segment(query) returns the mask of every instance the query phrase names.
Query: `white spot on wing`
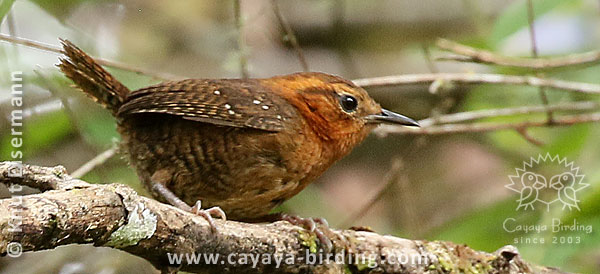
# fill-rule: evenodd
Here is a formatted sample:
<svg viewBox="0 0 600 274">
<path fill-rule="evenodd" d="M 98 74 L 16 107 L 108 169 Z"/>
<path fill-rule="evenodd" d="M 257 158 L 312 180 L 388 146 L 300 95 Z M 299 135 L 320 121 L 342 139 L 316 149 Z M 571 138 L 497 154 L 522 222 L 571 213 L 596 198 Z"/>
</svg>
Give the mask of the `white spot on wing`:
<svg viewBox="0 0 600 274">
<path fill-rule="evenodd" d="M 227 109 L 231 109 L 231 105 L 227 104 L 226 104 L 223 106 Z"/>
<path fill-rule="evenodd" d="M 215 90 L 214 93 L 215 95 L 219 95 L 222 93 L 218 90 Z"/>
<path fill-rule="evenodd" d="M 269 109 L 269 106 L 265 105 L 264 106 L 263 104 L 262 109 L 267 110 Z"/>
<path fill-rule="evenodd" d="M 262 102 L 258 100 L 254 100 L 253 103 L 257 105 L 258 105 Z"/>
</svg>

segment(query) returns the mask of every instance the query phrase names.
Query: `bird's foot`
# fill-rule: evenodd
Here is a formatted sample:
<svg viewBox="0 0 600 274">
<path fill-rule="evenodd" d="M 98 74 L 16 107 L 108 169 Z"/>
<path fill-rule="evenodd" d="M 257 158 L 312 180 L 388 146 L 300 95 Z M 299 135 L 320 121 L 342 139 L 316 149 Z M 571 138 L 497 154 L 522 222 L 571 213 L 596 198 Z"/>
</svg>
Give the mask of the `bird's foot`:
<svg viewBox="0 0 600 274">
<path fill-rule="evenodd" d="M 212 216 L 214 215 L 220 218 L 225 221 L 227 219 L 226 216 L 225 212 L 219 207 L 213 207 L 206 209 L 202 209 L 201 206 L 201 202 L 199 199 L 196 203 L 189 211 L 197 215 L 202 217 L 208 222 L 210 226 L 212 231 L 216 233 L 217 231 L 217 227 Z"/>
<path fill-rule="evenodd" d="M 214 207 L 207 209 L 202 209 L 200 200 L 197 201 L 193 207 L 191 207 L 179 198 L 170 190 L 163 184 L 158 180 L 152 180 L 151 183 L 154 191 L 161 196 L 166 200 L 172 205 L 176 207 L 185 211 L 190 212 L 199 216 L 203 217 L 209 224 L 213 232 L 217 233 L 217 227 L 211 215 L 215 215 L 219 217 L 224 220 L 226 220 L 226 214 L 222 209 L 218 207 Z M 160 172 L 156 174 L 161 175 Z"/>
<path fill-rule="evenodd" d="M 334 235 L 338 237 L 342 242 L 346 243 L 347 239 L 341 234 L 331 230 L 328 223 L 325 219 L 321 218 L 303 218 L 295 215 L 285 214 L 279 214 L 279 220 L 283 220 L 288 222 L 294 225 L 300 226 L 312 232 L 316 235 L 320 242 L 324 251 L 327 252 L 331 252 L 333 249 L 333 243 L 331 239 L 328 235 Z"/>
</svg>

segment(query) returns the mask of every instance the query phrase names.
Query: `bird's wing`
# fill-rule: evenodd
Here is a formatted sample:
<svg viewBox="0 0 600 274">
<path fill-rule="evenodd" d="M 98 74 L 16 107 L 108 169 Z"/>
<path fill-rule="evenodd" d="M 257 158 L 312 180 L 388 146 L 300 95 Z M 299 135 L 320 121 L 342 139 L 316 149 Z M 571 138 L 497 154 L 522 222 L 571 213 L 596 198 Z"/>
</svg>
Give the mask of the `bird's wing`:
<svg viewBox="0 0 600 274">
<path fill-rule="evenodd" d="M 179 116 L 185 119 L 224 126 L 253 128 L 273 132 L 281 131 L 284 127 L 285 121 L 295 115 L 296 111 L 286 100 L 270 91 L 253 80 L 213 80 L 190 79 L 180 81 L 166 82 L 132 92 L 127 98 L 125 103 L 121 106 L 117 115 L 121 117 L 143 113 L 161 113 Z"/>
</svg>

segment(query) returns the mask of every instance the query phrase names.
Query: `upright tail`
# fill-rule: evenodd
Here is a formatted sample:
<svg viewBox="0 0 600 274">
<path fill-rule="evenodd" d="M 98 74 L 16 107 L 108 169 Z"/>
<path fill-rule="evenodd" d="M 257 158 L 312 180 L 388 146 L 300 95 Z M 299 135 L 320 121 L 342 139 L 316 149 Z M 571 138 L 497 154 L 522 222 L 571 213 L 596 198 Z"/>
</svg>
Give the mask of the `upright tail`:
<svg viewBox="0 0 600 274">
<path fill-rule="evenodd" d="M 61 39 L 63 51 L 67 58 L 60 58 L 60 63 L 58 66 L 62 72 L 76 84 L 81 90 L 108 109 L 115 115 L 129 93 L 129 89 L 126 87 L 100 66 L 97 62 L 84 52 L 69 41 Z"/>
</svg>

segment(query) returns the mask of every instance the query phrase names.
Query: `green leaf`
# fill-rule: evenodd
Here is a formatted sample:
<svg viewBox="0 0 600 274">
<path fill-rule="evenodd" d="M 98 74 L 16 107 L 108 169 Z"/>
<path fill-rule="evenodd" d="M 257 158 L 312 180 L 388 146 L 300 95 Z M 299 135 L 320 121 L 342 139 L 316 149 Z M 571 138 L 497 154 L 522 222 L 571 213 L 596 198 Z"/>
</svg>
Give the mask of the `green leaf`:
<svg viewBox="0 0 600 274">
<path fill-rule="evenodd" d="M 581 124 L 577 125 L 573 125 L 561 131 L 555 130 L 554 133 L 553 141 L 543 149 L 548 152 L 552 155 L 571 156 L 575 156 L 579 155 L 583 147 L 586 142 L 590 132 L 591 124 Z"/>
<path fill-rule="evenodd" d="M 75 132 L 70 122 L 68 117 L 64 112 L 60 111 L 61 112 L 55 112 L 29 118 L 23 121 L 24 126 L 22 135 L 23 143 L 22 151 L 25 159 L 29 158 L 36 153 L 46 149 L 52 148 L 56 144 Z M 13 148 L 10 143 L 13 137 L 14 136 L 6 135 L 1 143 L 0 157 L 3 159 L 8 159 Z"/>
<path fill-rule="evenodd" d="M 472 88 L 464 102 L 464 111 L 473 110 L 504 108 L 519 106 L 523 106 L 523 102 L 529 102 L 533 105 L 541 105 L 537 88 L 532 87 L 520 86 L 484 85 L 480 85 Z M 521 154 L 529 155 L 538 153 L 538 149 L 526 140 L 514 130 L 501 131 L 491 132 L 484 135 L 492 141 L 495 146 L 502 150 L 511 151 L 517 151 Z M 545 114 L 529 115 L 530 116 L 519 115 L 496 117 L 479 120 L 478 122 L 515 123 L 531 120 L 538 118 L 537 116 L 545 117 Z M 542 137 L 536 132 L 535 137 L 538 138 Z"/>
<path fill-rule="evenodd" d="M 536 223 L 540 216 L 539 211 L 535 212 L 515 211 L 517 197 L 513 195 L 508 198 L 486 208 L 477 210 L 460 218 L 450 221 L 447 225 L 428 237 L 427 238 L 433 240 L 445 240 L 457 243 L 463 243 L 473 248 L 485 250 L 491 252 L 507 244 L 514 244 L 515 238 L 519 237 L 522 233 L 509 233 L 504 230 L 503 224 L 507 218 L 514 218 L 516 223 Z"/>
<path fill-rule="evenodd" d="M 14 0 L 0 0 L 0 23 L 2 22 L 5 17 L 11 9 L 13 4 L 16 1 Z"/>
<path fill-rule="evenodd" d="M 71 13 L 74 10 L 78 7 L 81 3 L 90 1 L 92 0 L 29 0 L 34 3 L 47 12 L 56 18 L 60 21 L 64 21 Z"/>
<path fill-rule="evenodd" d="M 114 77 L 120 81 L 131 90 L 135 90 L 141 88 L 161 82 L 160 80 L 154 79 L 150 77 L 138 74 L 134 72 L 117 69 L 111 68 L 106 68 L 109 73 L 111 73 Z"/>
<path fill-rule="evenodd" d="M 85 136 L 87 141 L 98 147 L 106 147 L 111 145 L 114 139 L 120 139 L 119 135 L 116 130 L 116 123 L 114 118 L 104 109 L 97 109 L 97 111 L 88 111 L 84 117 L 78 117 L 79 124 L 81 122 L 81 131 Z"/>
<path fill-rule="evenodd" d="M 491 48 L 497 48 L 500 42 L 509 36 L 523 28 L 528 26 L 528 20 L 527 16 L 528 12 L 527 7 L 527 1 L 523 0 L 514 2 L 503 11 L 502 13 L 497 19 L 494 26 L 489 40 Z M 534 14 L 536 19 L 561 5 L 570 4 L 574 4 L 580 2 L 579 0 L 533 0 Z"/>
<path fill-rule="evenodd" d="M 133 188 L 140 194 L 145 195 L 150 195 L 140 182 L 133 168 L 129 166 L 126 161 L 118 156 L 114 157 L 102 167 L 93 170 L 82 178 L 86 181 L 89 182 L 101 184 L 116 183 L 125 184 Z"/>
</svg>

